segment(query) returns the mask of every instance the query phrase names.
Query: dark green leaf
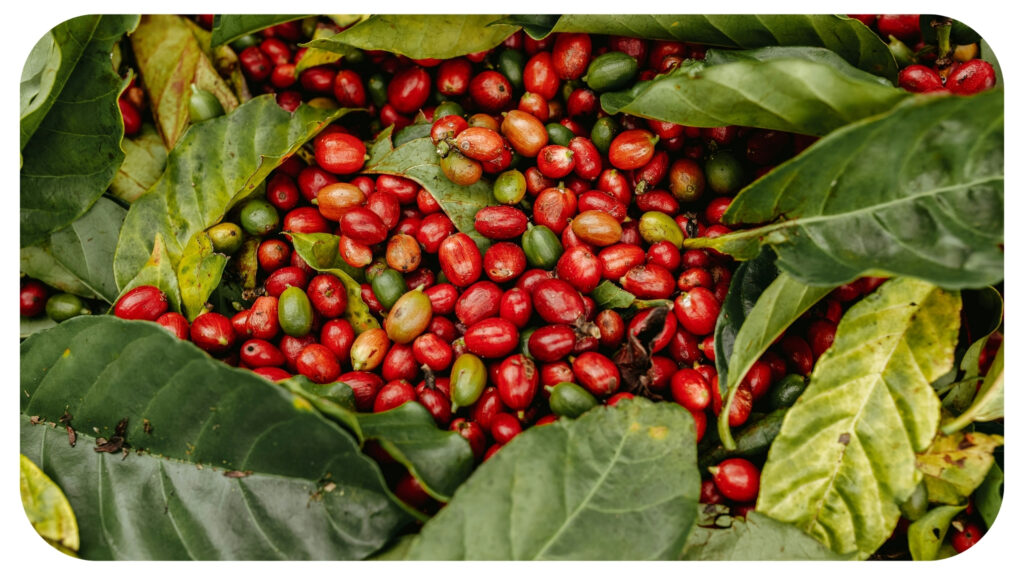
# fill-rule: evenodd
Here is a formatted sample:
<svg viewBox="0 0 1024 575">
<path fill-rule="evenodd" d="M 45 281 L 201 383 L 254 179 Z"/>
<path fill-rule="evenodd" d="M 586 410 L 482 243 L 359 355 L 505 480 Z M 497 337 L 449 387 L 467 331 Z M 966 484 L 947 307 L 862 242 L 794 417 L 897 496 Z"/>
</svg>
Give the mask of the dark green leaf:
<svg viewBox="0 0 1024 575">
<path fill-rule="evenodd" d="M 721 389 L 724 413 L 729 413 L 737 389 L 749 369 L 785 330 L 832 290 L 834 286 L 809 286 L 801 283 L 785 273 L 780 273 L 762 293 L 747 314 L 734 339 L 732 352 L 728 357 L 727 378 L 719 376 L 720 387 L 724 381 L 725 387 Z M 727 417 L 722 417 L 718 423 L 718 432 L 725 448 L 731 449 L 735 447 Z"/>
<path fill-rule="evenodd" d="M 821 14 L 803 15 L 756 15 L 734 14 L 702 15 L 694 14 L 672 15 L 596 15 L 574 14 L 561 16 L 554 23 L 550 16 L 513 16 L 506 22 L 521 25 L 534 38 L 541 38 L 552 32 L 582 32 L 687 42 L 727 48 L 750 49 L 771 46 L 802 46 L 827 48 L 837 53 L 850 63 L 863 70 L 896 81 L 897 66 L 887 46 L 874 31 L 855 19 L 842 16 Z"/>
<path fill-rule="evenodd" d="M 736 336 L 744 322 L 763 292 L 778 275 L 778 270 L 774 264 L 775 256 L 770 250 L 763 250 L 759 257 L 741 263 L 734 272 L 715 327 L 714 337 L 716 369 L 721 387 L 727 383 L 728 364 L 732 354 Z"/>
<path fill-rule="evenodd" d="M 157 127 L 168 149 L 172 149 L 189 125 L 189 104 L 192 84 L 208 91 L 216 97 L 226 112 L 230 112 L 238 106 L 238 100 L 227 85 L 214 70 L 196 36 L 184 18 L 175 15 L 158 14 L 143 16 L 137 29 L 130 36 L 137 66 L 148 96 Z"/>
<path fill-rule="evenodd" d="M 950 289 L 987 286 L 1003 278 L 1003 93 L 998 89 L 967 97 L 919 96 L 885 116 L 858 123 L 834 132 L 740 192 L 722 219 L 728 224 L 765 224 L 709 240 L 702 238 L 687 240 L 687 247 L 712 247 L 745 260 L 755 256 L 762 244 L 771 246 L 779 255 L 778 267 L 802 282 L 819 285 L 844 283 L 862 275 L 906 275 L 920 278 Z"/>
<path fill-rule="evenodd" d="M 197 233 L 187 245 L 176 270 L 185 315 L 191 323 L 205 308 L 205 304 L 219 283 L 229 258 L 223 254 L 215 253 L 212 240 L 206 232 L 202 231 Z"/>
<path fill-rule="evenodd" d="M 125 222 L 114 263 L 115 276 L 119 286 L 126 286 L 140 270 L 153 248 L 153 238 L 158 231 L 163 237 L 172 267 L 177 265 L 185 245 L 195 233 L 218 223 L 232 207 L 252 194 L 273 169 L 329 123 L 345 114 L 350 110 L 326 111 L 303 105 L 292 114 L 279 107 L 272 95 L 265 95 L 249 101 L 231 113 L 193 126 L 169 155 L 165 172 L 149 192 L 132 204 Z"/>
<path fill-rule="evenodd" d="M 676 558 L 696 521 L 700 481 L 691 415 L 678 405 L 637 399 L 619 403 L 615 408 L 593 409 L 579 418 L 528 429 L 506 445 L 478 469 L 458 491 L 449 504 L 424 526 L 409 550 L 407 559 L 488 560 L 554 559 L 623 560 Z"/>
<path fill-rule="evenodd" d="M 744 53 L 718 56 L 711 50 L 709 62 L 688 62 L 670 73 L 636 85 L 631 90 L 601 94 L 601 106 L 609 114 L 624 113 L 697 127 L 739 125 L 817 135 L 823 135 L 843 126 L 890 110 L 910 95 L 905 91 L 891 86 L 886 81 L 851 67 L 826 49 L 796 48 L 773 48 Z"/>
<path fill-rule="evenodd" d="M 137 24 L 139 16 L 103 16 L 78 62 L 57 98 L 22 151 L 23 161 L 20 174 L 20 236 L 22 246 L 35 244 L 84 215 L 108 187 L 124 157 L 120 144 L 123 134 L 123 126 L 117 99 L 127 82 L 116 74 L 111 63 L 111 48 L 118 39 Z"/>
<path fill-rule="evenodd" d="M 247 34 L 251 34 L 281 23 L 304 18 L 306 15 L 268 15 L 246 14 L 219 14 L 214 17 L 214 23 L 211 38 L 211 45 L 214 47 L 231 42 Z"/>
<path fill-rule="evenodd" d="M 469 14 L 460 15 L 418 14 L 414 15 L 374 15 L 330 38 L 310 41 L 305 46 L 336 52 L 344 49 L 345 45 L 367 50 L 382 50 L 416 59 L 434 58 L 447 59 L 493 48 L 516 31 L 516 27 L 495 23 L 501 17 L 493 15 Z"/>
<path fill-rule="evenodd" d="M 983 482 L 974 493 L 972 497 L 979 514 L 984 520 L 987 527 L 991 528 L 1000 509 L 1002 501 L 1002 487 L 1004 480 L 1003 472 L 996 462 L 990 468 Z"/>
<path fill-rule="evenodd" d="M 372 174 L 389 174 L 408 178 L 415 181 L 435 198 L 458 230 L 471 236 L 483 252 L 491 243 L 474 229 L 474 216 L 480 209 L 497 204 L 492 192 L 491 184 L 482 179 L 471 186 L 460 186 L 453 183 L 442 173 L 434 144 L 429 137 L 417 139 L 396 148 L 392 148 L 389 130 L 381 133 L 371 149 L 370 158 L 365 167 L 365 172 Z"/>
<path fill-rule="evenodd" d="M 20 318 L 20 338 L 24 339 L 36 333 L 57 325 L 58 324 L 44 314 L 33 318 Z"/>
<path fill-rule="evenodd" d="M 442 501 L 448 501 L 455 490 L 473 470 L 473 454 L 467 441 L 454 432 L 441 430 L 427 410 L 417 402 L 411 401 L 391 410 L 379 413 L 356 413 L 352 389 L 342 381 L 318 386 L 302 376 L 281 382 L 286 388 L 308 401 L 326 416 L 340 423 L 352 431 L 360 441 L 375 440 L 396 460 L 408 469 L 430 495 Z"/>
<path fill-rule="evenodd" d="M 86 15 L 64 21 L 46 33 L 35 45 L 29 54 L 22 71 L 20 86 L 20 150 L 24 148 L 60 94 L 84 52 L 101 18 L 99 15 Z"/>
<path fill-rule="evenodd" d="M 162 139 L 153 126 L 147 122 L 135 137 L 124 139 L 122 143 L 126 156 L 110 186 L 110 193 L 119 200 L 129 204 L 133 202 L 148 191 L 153 184 L 160 178 L 166 165 L 167 152 Z"/>
<path fill-rule="evenodd" d="M 592 291 L 591 296 L 599 309 L 628 308 L 637 299 L 632 294 L 624 290 L 608 280 L 604 280 Z"/>
<path fill-rule="evenodd" d="M 908 498 L 919 482 L 915 456 L 930 445 L 938 427 L 940 405 L 929 383 L 950 369 L 959 323 L 960 297 L 915 279 L 891 279 L 848 310 L 839 324 L 833 345 L 817 361 L 809 386 L 786 415 L 763 468 L 757 510 L 806 531 L 835 552 L 866 558 L 890 536 L 900 515 L 898 504 Z"/>
<path fill-rule="evenodd" d="M 341 279 L 346 288 L 348 302 L 344 316 L 350 323 L 357 334 L 367 330 L 381 327 L 362 298 L 360 282 L 355 277 L 362 279 L 363 273 L 345 263 L 339 255 L 338 246 L 339 238 L 332 234 L 315 233 L 313 234 L 291 233 L 293 247 L 302 259 L 315 270 L 331 274 Z"/>
<path fill-rule="evenodd" d="M 917 455 L 917 467 L 923 475 L 930 502 L 951 505 L 965 504 L 968 496 L 981 485 L 994 462 L 993 451 L 1003 443 L 1003 437 L 995 435 L 988 435 L 976 432 L 970 433 L 957 432 L 950 435 L 939 435 L 926 451 Z"/>
<path fill-rule="evenodd" d="M 84 297 L 102 300 L 113 304 L 118 294 L 113 275 L 113 260 L 120 229 L 127 211 L 109 199 L 100 198 L 85 215 L 73 222 L 70 226 L 52 234 L 47 241 L 39 245 L 21 248 L 21 272 L 61 290 Z"/>
<path fill-rule="evenodd" d="M 82 557 L 96 559 L 362 559 L 382 548 L 409 519 L 392 499 L 374 462 L 360 453 L 352 437 L 282 389 L 245 370 L 230 368 L 151 322 L 126 321 L 104 316 L 75 318 L 25 341 L 21 351 L 21 391 L 22 451 L 62 487 L 76 513 L 82 533 Z M 98 436 L 115 443 L 116 427 L 126 419 L 123 441 L 128 454 L 94 452 Z M 67 412 L 78 435 L 77 447 L 69 447 L 64 426 L 31 425 L 30 415 L 55 423 Z"/>
<path fill-rule="evenodd" d="M 157 232 L 154 240 L 154 244 L 150 256 L 140 270 L 121 291 L 121 295 L 134 288 L 143 285 L 152 285 L 160 288 L 162 292 L 168 296 L 169 305 L 172 310 L 179 312 L 182 308 L 181 295 L 175 269 L 171 262 L 161 233 Z"/>
<path fill-rule="evenodd" d="M 796 527 L 773 519 L 757 512 L 750 512 L 745 520 L 734 520 L 728 529 L 697 527 L 686 543 L 682 559 L 706 561 L 835 560 L 842 558 Z"/>
</svg>

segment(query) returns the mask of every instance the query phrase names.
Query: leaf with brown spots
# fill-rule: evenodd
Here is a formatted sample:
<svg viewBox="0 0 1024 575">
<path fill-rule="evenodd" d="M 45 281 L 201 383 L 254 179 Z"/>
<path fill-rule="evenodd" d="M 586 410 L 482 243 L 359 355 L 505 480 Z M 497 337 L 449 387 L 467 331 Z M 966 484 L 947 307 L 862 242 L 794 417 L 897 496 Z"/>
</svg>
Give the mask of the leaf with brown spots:
<svg viewBox="0 0 1024 575">
<path fill-rule="evenodd" d="M 959 432 L 949 436 L 940 434 L 927 451 L 918 455 L 916 467 L 923 473 L 930 502 L 948 505 L 963 505 L 967 497 L 981 485 L 994 461 L 993 450 L 1004 442 L 1002 436 Z"/>
</svg>

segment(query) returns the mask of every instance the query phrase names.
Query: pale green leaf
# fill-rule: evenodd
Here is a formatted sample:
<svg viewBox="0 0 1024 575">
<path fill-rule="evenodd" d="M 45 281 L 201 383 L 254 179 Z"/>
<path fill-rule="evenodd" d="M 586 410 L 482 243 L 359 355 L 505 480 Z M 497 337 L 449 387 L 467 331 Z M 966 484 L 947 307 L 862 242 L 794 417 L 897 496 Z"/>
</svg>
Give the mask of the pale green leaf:
<svg viewBox="0 0 1024 575">
<path fill-rule="evenodd" d="M 930 445 L 939 425 L 940 403 L 929 383 L 950 369 L 959 325 L 960 297 L 919 280 L 900 278 L 888 281 L 877 290 L 850 308 L 840 322 L 833 346 L 818 359 L 809 386 L 788 412 L 763 468 L 757 510 L 806 531 L 838 554 L 854 553 L 862 559 L 870 555 L 889 537 L 900 515 L 898 504 L 908 498 L 920 480 L 915 457 Z"/>
</svg>

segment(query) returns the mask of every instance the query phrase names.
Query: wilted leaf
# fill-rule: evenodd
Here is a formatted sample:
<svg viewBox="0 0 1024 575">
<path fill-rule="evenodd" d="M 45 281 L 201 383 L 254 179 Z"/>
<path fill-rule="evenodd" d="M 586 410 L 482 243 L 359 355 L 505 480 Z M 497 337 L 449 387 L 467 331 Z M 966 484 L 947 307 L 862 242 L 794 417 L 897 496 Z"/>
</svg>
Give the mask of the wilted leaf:
<svg viewBox="0 0 1024 575">
<path fill-rule="evenodd" d="M 162 174 L 166 165 L 167 152 L 162 139 L 153 126 L 146 123 L 135 137 L 122 140 L 126 156 L 110 186 L 110 193 L 118 199 L 130 204 L 147 192 Z"/>
<path fill-rule="evenodd" d="M 237 99 L 212 66 L 197 38 L 184 18 L 176 15 L 155 14 L 143 16 L 137 29 L 131 36 L 132 45 L 142 82 L 146 89 L 158 129 L 168 149 L 173 148 L 189 124 L 189 102 L 192 84 L 209 91 L 219 100 L 227 113 L 238 106 Z"/>
<path fill-rule="evenodd" d="M 981 485 L 994 461 L 992 453 L 995 448 L 1003 444 L 1003 437 L 978 433 L 958 433 L 950 435 L 939 435 L 926 452 L 917 455 L 917 467 L 923 474 L 930 502 L 951 505 L 964 504 L 968 496 Z"/>
<path fill-rule="evenodd" d="M 78 551 L 80 542 L 78 525 L 73 511 L 66 497 L 59 487 L 37 467 L 35 463 L 24 455 L 20 455 L 20 485 L 21 499 L 24 510 L 36 532 L 49 543 L 60 550 Z"/>
<path fill-rule="evenodd" d="M 957 295 L 912 278 L 891 279 L 846 312 L 838 327 L 833 346 L 818 359 L 809 386 L 789 410 L 763 468 L 757 510 L 779 520 L 796 525 L 839 554 L 856 553 L 861 559 L 870 555 L 889 537 L 900 515 L 898 503 L 907 499 L 919 481 L 915 455 L 930 446 L 939 424 L 939 400 L 929 383 L 950 369 L 959 322 L 960 301 Z"/>
</svg>

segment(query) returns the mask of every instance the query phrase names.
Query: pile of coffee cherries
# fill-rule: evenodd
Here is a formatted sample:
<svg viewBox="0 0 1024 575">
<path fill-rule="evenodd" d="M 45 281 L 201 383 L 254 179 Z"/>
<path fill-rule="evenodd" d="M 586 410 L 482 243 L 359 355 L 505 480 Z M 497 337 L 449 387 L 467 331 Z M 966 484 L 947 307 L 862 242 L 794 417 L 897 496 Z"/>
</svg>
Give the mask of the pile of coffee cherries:
<svg viewBox="0 0 1024 575">
<path fill-rule="evenodd" d="M 791 327 L 747 372 L 729 412 L 724 415 L 715 366 L 714 327 L 734 271 L 734 261 L 712 250 L 684 249 L 685 238 L 718 236 L 732 231 L 720 219 L 738 191 L 814 142 L 804 135 L 732 126 L 697 128 L 601 111 L 598 97 L 703 57 L 704 46 L 612 36 L 559 34 L 537 41 L 519 31 L 494 49 L 449 60 L 417 60 L 376 52 L 294 73 L 304 51 L 302 26 L 289 22 L 236 42 L 241 68 L 256 91 L 274 92 L 281 107 L 292 111 L 303 101 L 322 106 L 366 108 L 367 113 L 350 113 L 315 137 L 308 155 L 290 157 L 268 177 L 265 197 L 250 200 L 209 231 L 217 250 L 232 254 L 245 237 L 259 236 L 259 290 L 232 317 L 210 310 L 191 322 L 167 308 L 167 296 L 150 285 L 126 293 L 113 308 L 118 317 L 155 321 L 215 356 L 277 382 L 298 374 L 324 386 L 340 382 L 353 388 L 358 410 L 381 412 L 415 400 L 430 411 L 439 427 L 454 430 L 468 441 L 478 462 L 487 459 L 524 429 L 638 396 L 679 403 L 693 414 L 699 442 L 713 417 L 728 417 L 730 427 L 744 426 L 754 411 L 766 412 L 793 404 L 818 358 L 831 344 L 844 309 L 884 281 L 866 277 L 838 288 Z M 440 167 L 450 183 L 465 186 L 487 181 L 494 200 L 475 214 L 474 231 L 491 243 L 483 251 L 465 229 L 459 231 L 431 192 L 409 178 L 363 174 L 366 146 L 384 127 L 394 126 L 396 142 L 418 124 L 432 140 Z M 358 333 L 346 318 L 347 292 L 340 278 L 313 270 L 294 250 L 288 233 L 329 233 L 337 236 L 340 258 L 366 274 L 358 296 L 383 326 Z M 760 461 L 732 458 L 711 469 L 700 500 L 727 505 L 744 516 L 757 496 Z M 392 480 L 396 493 L 411 505 L 430 511 L 438 507 L 408 473 Z M 605 280 L 636 298 L 631 305 L 601 310 L 594 293 Z"/>
</svg>

